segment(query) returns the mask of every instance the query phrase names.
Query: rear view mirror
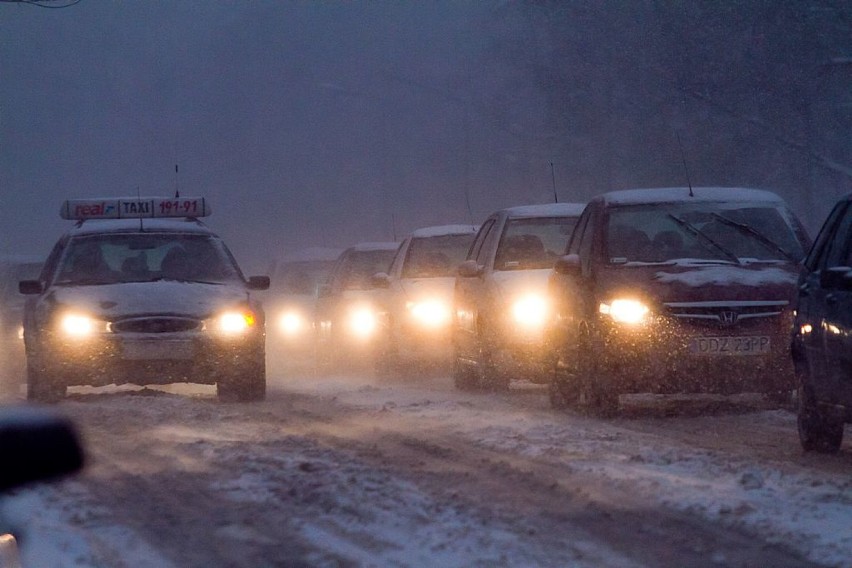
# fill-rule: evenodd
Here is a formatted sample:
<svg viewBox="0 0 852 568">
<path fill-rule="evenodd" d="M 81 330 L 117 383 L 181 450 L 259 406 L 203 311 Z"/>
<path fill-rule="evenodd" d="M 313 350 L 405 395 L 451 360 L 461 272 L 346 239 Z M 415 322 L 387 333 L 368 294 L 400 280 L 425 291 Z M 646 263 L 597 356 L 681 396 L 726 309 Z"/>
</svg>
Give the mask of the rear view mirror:
<svg viewBox="0 0 852 568">
<path fill-rule="evenodd" d="M 836 290 L 852 290 L 852 268 L 842 266 L 840 267 L 831 267 L 822 270 L 820 274 L 820 285 L 823 289 Z"/>
<path fill-rule="evenodd" d="M 570 254 L 561 257 L 557 260 L 554 266 L 554 271 L 558 274 L 570 277 L 579 277 L 581 274 L 581 264 L 579 255 L 575 254 Z"/>
<path fill-rule="evenodd" d="M 247 287 L 251 290 L 267 290 L 270 286 L 270 278 L 267 276 L 250 276 L 247 282 Z"/>
<path fill-rule="evenodd" d="M 27 407 L 0 409 L 0 454 L 4 463 L 0 470 L 0 492 L 33 481 L 42 480 L 77 471 L 83 464 L 83 452 L 75 429 L 69 420 L 51 411 Z"/>
<path fill-rule="evenodd" d="M 19 292 L 24 295 L 35 295 L 43 293 L 43 288 L 41 282 L 37 280 L 24 280 L 19 282 Z"/>
<path fill-rule="evenodd" d="M 483 272 L 483 267 L 474 260 L 470 259 L 463 262 L 458 266 L 457 272 L 460 277 L 467 278 L 479 277 Z"/>
</svg>

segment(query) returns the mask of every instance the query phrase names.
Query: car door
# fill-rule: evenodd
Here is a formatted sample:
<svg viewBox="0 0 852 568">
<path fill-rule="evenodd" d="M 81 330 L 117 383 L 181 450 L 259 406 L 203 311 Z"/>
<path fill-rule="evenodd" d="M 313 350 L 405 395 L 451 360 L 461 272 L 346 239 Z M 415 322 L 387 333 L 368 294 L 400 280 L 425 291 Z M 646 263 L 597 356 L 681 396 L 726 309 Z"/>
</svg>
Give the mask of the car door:
<svg viewBox="0 0 852 568">
<path fill-rule="evenodd" d="M 812 353 L 814 362 L 820 367 L 818 376 L 822 378 L 814 387 L 817 398 L 826 397 L 835 400 L 839 397 L 843 400 L 852 401 L 852 325 L 852 286 L 847 279 L 830 278 L 832 269 L 843 267 L 852 268 L 852 207 L 847 201 L 843 210 L 838 216 L 826 245 L 823 264 L 819 271 L 819 286 L 814 286 L 811 294 L 809 319 L 817 324 L 812 326 L 816 342 L 816 353 Z"/>
<path fill-rule="evenodd" d="M 485 279 L 488 269 L 489 259 L 493 254 L 495 235 L 499 233 L 497 216 L 484 221 L 475 239 L 467 256 L 466 263 L 475 262 L 478 268 L 477 275 L 465 275 L 461 273 L 456 278 L 454 294 L 454 314 L 455 326 L 454 339 L 456 346 L 457 354 L 467 357 L 473 357 L 476 352 L 476 337 L 478 317 L 483 304 L 483 296 L 486 285 Z"/>
</svg>

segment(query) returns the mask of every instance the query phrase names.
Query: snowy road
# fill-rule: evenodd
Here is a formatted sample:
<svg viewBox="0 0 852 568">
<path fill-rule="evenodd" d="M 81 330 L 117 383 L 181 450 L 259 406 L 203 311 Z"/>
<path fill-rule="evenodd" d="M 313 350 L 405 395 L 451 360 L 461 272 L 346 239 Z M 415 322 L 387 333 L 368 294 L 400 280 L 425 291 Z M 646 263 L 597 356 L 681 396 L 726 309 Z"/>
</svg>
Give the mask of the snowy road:
<svg viewBox="0 0 852 568">
<path fill-rule="evenodd" d="M 209 388 L 184 386 L 162 391 L 75 390 L 59 407 L 82 428 L 90 463 L 80 476 L 52 485 L 26 488 L 1 499 L 0 512 L 5 525 L 21 537 L 24 567 L 354 566 L 850 566 L 852 559 L 852 443 L 835 456 L 804 455 L 797 442 L 794 414 L 745 398 L 733 401 L 630 399 L 622 417 L 608 420 L 550 410 L 542 388 L 517 383 L 508 394 L 474 394 L 455 391 L 448 377 L 378 382 L 368 377 L 301 378 L 272 381 L 267 401 L 259 404 L 219 404 Z"/>
</svg>

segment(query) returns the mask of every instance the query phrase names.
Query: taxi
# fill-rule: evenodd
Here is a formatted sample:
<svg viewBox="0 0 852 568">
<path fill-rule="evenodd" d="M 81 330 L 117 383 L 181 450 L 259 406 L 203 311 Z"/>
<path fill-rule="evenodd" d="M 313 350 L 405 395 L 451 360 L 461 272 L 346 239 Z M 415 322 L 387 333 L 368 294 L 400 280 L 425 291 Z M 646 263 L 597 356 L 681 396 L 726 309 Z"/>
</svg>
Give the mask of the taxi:
<svg viewBox="0 0 852 568">
<path fill-rule="evenodd" d="M 375 369 L 380 376 L 396 372 L 404 364 L 412 364 L 419 368 L 448 366 L 451 356 L 451 330 L 453 291 L 457 267 L 464 259 L 476 233 L 478 226 L 457 224 L 425 227 L 415 230 L 404 239 L 388 272 L 376 274 L 373 281 L 387 292 L 381 296 L 380 330 L 377 342 Z"/>
<path fill-rule="evenodd" d="M 604 415 L 618 411 L 620 395 L 633 393 L 682 394 L 705 393 L 717 394 L 760 393 L 777 402 L 791 402 L 794 384 L 789 346 L 798 273 L 809 241 L 802 225 L 783 200 L 772 192 L 747 188 L 679 187 L 614 191 L 593 198 L 582 215 L 565 256 L 556 263 L 549 289 L 555 312 L 551 337 L 555 360 L 550 387 L 550 403 L 557 408 L 577 404 Z"/>
<path fill-rule="evenodd" d="M 38 279 L 20 281 L 19 292 L 29 296 L 24 309 L 23 331 L 27 363 L 28 400 L 51 403 L 64 397 L 69 386 L 83 385 L 196 383 L 216 385 L 219 400 L 252 401 L 264 399 L 266 390 L 264 313 L 250 292 L 269 287 L 269 277 L 259 275 L 246 279 L 223 241 L 199 219 L 210 214 L 210 205 L 202 198 L 150 198 L 89 199 L 65 201 L 60 212 L 63 219 L 77 221 L 58 241 L 47 258 Z"/>
<path fill-rule="evenodd" d="M 464 261 L 459 265 L 454 287 L 453 326 L 453 374 L 455 386 L 460 389 L 506 389 L 513 378 L 545 383 L 547 375 L 544 371 L 547 324 L 552 314 L 546 295 L 548 278 L 556 261 L 564 252 L 584 205 L 576 203 L 554 203 L 513 207 L 495 212 L 482 224 Z"/>
</svg>

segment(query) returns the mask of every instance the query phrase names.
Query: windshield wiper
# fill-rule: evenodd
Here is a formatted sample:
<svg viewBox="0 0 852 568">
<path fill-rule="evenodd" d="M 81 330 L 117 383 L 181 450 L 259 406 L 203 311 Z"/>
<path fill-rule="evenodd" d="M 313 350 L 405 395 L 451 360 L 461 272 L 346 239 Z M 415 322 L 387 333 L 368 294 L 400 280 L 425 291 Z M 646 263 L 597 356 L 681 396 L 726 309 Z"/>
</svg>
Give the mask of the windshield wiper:
<svg viewBox="0 0 852 568">
<path fill-rule="evenodd" d="M 71 286 L 85 286 L 106 285 L 119 283 L 114 280 L 108 280 L 93 278 L 79 278 L 81 279 L 67 280 L 60 280 L 55 282 L 56 285 Z"/>
<path fill-rule="evenodd" d="M 724 247 L 715 240 L 695 227 L 695 226 L 671 213 L 667 213 L 667 216 L 672 219 L 694 236 L 702 238 L 706 242 L 713 246 L 717 250 L 736 264 L 740 265 L 742 264 L 739 259 L 735 254 Z"/>
<path fill-rule="evenodd" d="M 710 214 L 716 219 L 724 223 L 737 229 L 741 232 L 749 235 L 753 237 L 759 242 L 768 248 L 783 255 L 787 259 L 794 263 L 800 262 L 791 254 L 774 241 L 749 225 L 732 220 L 720 214 L 714 212 Z"/>
</svg>

